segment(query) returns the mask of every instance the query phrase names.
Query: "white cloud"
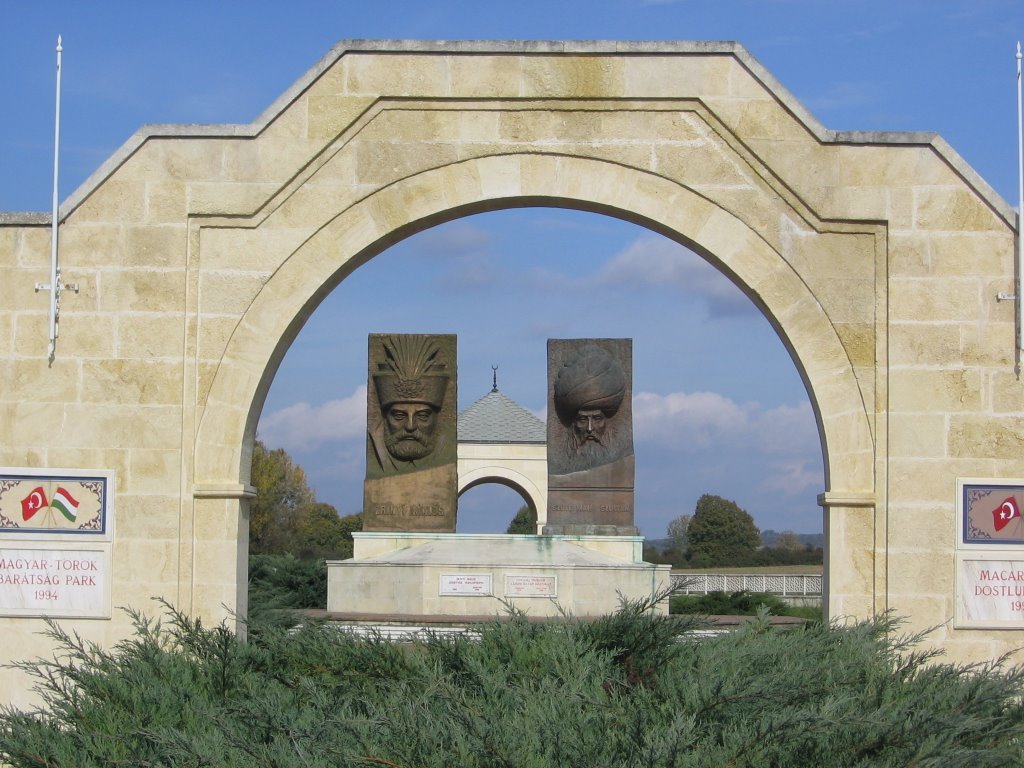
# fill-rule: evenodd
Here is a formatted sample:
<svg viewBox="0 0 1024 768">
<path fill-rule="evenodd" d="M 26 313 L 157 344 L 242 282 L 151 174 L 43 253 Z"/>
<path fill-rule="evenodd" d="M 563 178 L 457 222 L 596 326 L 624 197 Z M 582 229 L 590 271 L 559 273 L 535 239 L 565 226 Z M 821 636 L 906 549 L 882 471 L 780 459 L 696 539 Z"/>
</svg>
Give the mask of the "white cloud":
<svg viewBox="0 0 1024 768">
<path fill-rule="evenodd" d="M 828 110 L 867 106 L 879 101 L 878 88 L 873 84 L 850 82 L 842 82 L 833 84 L 829 91 L 816 97 L 807 100 L 807 105 L 813 110 Z"/>
<path fill-rule="evenodd" d="M 259 436 L 269 446 L 275 448 L 280 447 L 290 451 L 306 451 L 326 443 L 349 440 L 366 434 L 366 385 L 360 385 L 349 397 L 329 401 L 315 406 L 305 402 L 299 402 L 269 414 L 264 414 L 259 423 Z"/>
<path fill-rule="evenodd" d="M 544 267 L 536 267 L 528 271 L 523 275 L 522 280 L 525 287 L 532 291 L 559 294 L 563 294 L 582 285 L 585 281 L 579 278 L 573 278 L 560 271 Z"/>
<path fill-rule="evenodd" d="M 651 513 L 658 521 L 649 533 L 654 536 L 679 511 L 693 512 L 689 505 L 703 493 L 712 493 L 734 499 L 754 516 L 762 528 L 815 530 L 818 512 L 813 498 L 822 488 L 821 448 L 812 411 L 807 403 L 765 409 L 758 401 L 739 403 L 719 393 L 702 391 L 659 394 L 648 392 L 637 393 L 633 399 L 638 505 L 651 504 Z M 668 497 L 683 504 L 665 507 Z M 667 496 L 665 488 L 672 488 L 672 497 Z"/>
<path fill-rule="evenodd" d="M 418 250 L 427 255 L 448 257 L 479 253 L 489 248 L 493 239 L 489 230 L 472 224 L 464 220 L 460 220 L 426 230 L 415 236 L 415 243 Z"/>
<path fill-rule="evenodd" d="M 483 289 L 503 285 L 507 282 L 508 278 L 505 270 L 501 268 L 496 259 L 488 254 L 464 254 L 451 257 L 446 272 L 439 277 L 439 283 L 444 289 L 464 290 Z"/>
<path fill-rule="evenodd" d="M 672 393 L 664 396 L 647 392 L 635 393 L 633 405 L 634 431 L 638 440 L 648 440 L 672 444 L 676 447 L 706 447 L 713 441 L 725 435 L 737 435 L 747 430 L 750 424 L 750 411 L 756 404 L 740 405 L 728 398 L 714 392 Z"/>
<path fill-rule="evenodd" d="M 441 288 L 459 290 L 475 290 L 503 284 L 508 279 L 494 255 L 490 253 L 493 237 L 490 231 L 463 221 L 456 221 L 421 232 L 410 241 L 415 253 L 425 259 L 441 262 L 442 271 L 436 279 Z"/>
<path fill-rule="evenodd" d="M 757 311 L 750 300 L 724 275 L 702 258 L 678 243 L 656 235 L 644 234 L 607 262 L 594 277 L 596 283 L 603 286 L 631 286 L 635 288 L 672 287 L 682 293 L 702 297 L 707 301 L 712 315 L 727 315 L 748 314 Z"/>
<path fill-rule="evenodd" d="M 760 314 L 751 300 L 718 269 L 684 246 L 659 235 L 647 232 L 638 237 L 592 272 L 566 272 L 561 265 L 545 264 L 529 268 L 521 272 L 499 271 L 484 253 L 466 257 L 465 274 L 459 279 L 471 285 L 483 282 L 478 276 L 485 274 L 488 281 L 499 285 L 505 290 L 522 290 L 533 299 L 542 294 L 563 297 L 573 294 L 590 297 L 597 293 L 631 291 L 639 301 L 650 301 L 651 291 L 671 291 L 675 296 L 691 296 L 706 303 L 710 317 L 723 317 Z"/>
<path fill-rule="evenodd" d="M 820 440 L 814 415 L 809 402 L 804 402 L 796 406 L 782 405 L 757 414 L 756 419 L 756 426 L 763 448 L 768 452 L 790 454 L 804 450 L 809 446 L 820 446 Z"/>
<path fill-rule="evenodd" d="M 787 497 L 794 497 L 799 496 L 809 489 L 821 488 L 823 478 L 819 467 L 813 466 L 809 460 L 795 460 L 771 465 L 758 487 L 768 493 L 777 492 Z"/>
<path fill-rule="evenodd" d="M 637 440 L 658 443 L 667 448 L 707 452 L 710 448 L 725 457 L 739 451 L 761 455 L 767 463 L 787 467 L 795 460 L 811 462 L 820 454 L 820 443 L 813 414 L 808 403 L 793 406 L 783 405 L 766 410 L 757 402 L 738 403 L 718 393 L 702 391 L 693 393 L 677 392 L 663 395 L 647 392 L 636 393 L 633 400 L 634 432 Z M 795 476 L 794 471 L 787 469 L 791 476 Z"/>
</svg>

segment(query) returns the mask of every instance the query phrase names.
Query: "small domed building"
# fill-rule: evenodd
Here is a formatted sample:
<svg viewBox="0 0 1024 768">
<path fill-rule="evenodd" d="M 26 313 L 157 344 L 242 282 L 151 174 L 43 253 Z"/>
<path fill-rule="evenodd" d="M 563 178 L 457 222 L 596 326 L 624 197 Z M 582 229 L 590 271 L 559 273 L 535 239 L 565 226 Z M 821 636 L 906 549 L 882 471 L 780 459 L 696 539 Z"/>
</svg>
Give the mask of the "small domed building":
<svg viewBox="0 0 1024 768">
<path fill-rule="evenodd" d="M 495 375 L 492 390 L 458 414 L 458 492 L 460 496 L 470 488 L 487 483 L 502 484 L 516 491 L 536 514 L 538 534 L 547 520 L 547 481 L 546 426 L 541 419 L 499 391 Z"/>
</svg>

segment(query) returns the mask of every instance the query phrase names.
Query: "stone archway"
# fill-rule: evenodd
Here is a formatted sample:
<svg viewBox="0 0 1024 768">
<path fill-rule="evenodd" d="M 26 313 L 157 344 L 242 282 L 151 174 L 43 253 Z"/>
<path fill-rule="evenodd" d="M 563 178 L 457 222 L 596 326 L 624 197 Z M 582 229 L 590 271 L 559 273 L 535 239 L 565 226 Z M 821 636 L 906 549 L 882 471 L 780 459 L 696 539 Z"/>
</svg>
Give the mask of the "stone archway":
<svg viewBox="0 0 1024 768">
<path fill-rule="evenodd" d="M 275 369 L 296 330 L 295 318 L 308 315 L 315 303 L 350 270 L 400 237 L 447 219 L 524 202 L 572 207 L 615 215 L 656 230 L 712 258 L 742 286 L 774 323 L 806 382 L 822 434 L 827 488 L 826 505 L 847 508 L 846 527 L 852 515 L 867 516 L 869 528 L 874 526 L 873 441 L 860 382 L 838 332 L 805 280 L 770 245 L 744 222 L 682 186 L 650 173 L 598 160 L 545 155 L 499 155 L 455 163 L 400 180 L 338 212 L 290 254 L 256 296 L 232 336 L 212 384 L 197 442 L 197 480 L 213 486 L 225 484 L 199 472 L 220 471 L 223 477 L 244 471 L 242 448 L 254 430 L 260 406 Z M 868 612 L 875 607 L 873 576 L 850 562 L 830 574 L 829 594 L 834 604 L 843 596 L 866 596 Z M 874 259 L 874 233 L 866 226 L 866 233 L 854 230 L 851 239 L 869 237 L 868 255 Z M 234 361 L 253 361 L 266 360 L 265 366 L 237 366 Z M 289 215 L 287 202 L 270 217 Z M 222 451 L 221 440 L 238 447 L 232 452 Z M 239 408 L 238 403 L 252 403 L 251 409 Z M 847 540 L 855 532 L 843 530 Z"/>
<path fill-rule="evenodd" d="M 11 467 L 107 468 L 116 472 L 118 523 L 110 580 L 113 605 L 143 605 L 155 593 L 204 618 L 219 620 L 245 611 L 246 508 L 252 435 L 270 382 L 289 344 L 322 298 L 357 267 L 413 232 L 462 216 L 506 207 L 548 205 L 608 214 L 654 230 L 697 251 L 740 286 L 773 324 L 805 382 L 816 416 L 824 452 L 829 614 L 861 616 L 892 607 L 916 627 L 941 626 L 930 638 L 957 659 L 987 658 L 1022 644 L 1024 632 L 953 628 L 957 477 L 1024 477 L 1024 396 L 1014 372 L 1014 307 L 994 297 L 1014 290 L 1014 213 L 938 136 L 832 132 L 823 127 L 739 45 L 728 43 L 390 43 L 341 43 L 250 126 L 148 127 L 135 136 L 62 206 L 62 266 L 83 292 L 62 307 L 61 338 L 53 367 L 33 339 L 45 336 L 45 312 L 31 287 L 48 273 L 48 231 L 40 217 L 0 216 L 4 285 L 18 285 L 0 314 L 1 409 L 9 428 L 0 449 Z M 0 629 L 13 641 L 2 661 L 38 654 L 39 619 L 0 618 Z M 131 629 L 123 618 L 83 625 L 89 638 L 113 639 Z"/>
</svg>

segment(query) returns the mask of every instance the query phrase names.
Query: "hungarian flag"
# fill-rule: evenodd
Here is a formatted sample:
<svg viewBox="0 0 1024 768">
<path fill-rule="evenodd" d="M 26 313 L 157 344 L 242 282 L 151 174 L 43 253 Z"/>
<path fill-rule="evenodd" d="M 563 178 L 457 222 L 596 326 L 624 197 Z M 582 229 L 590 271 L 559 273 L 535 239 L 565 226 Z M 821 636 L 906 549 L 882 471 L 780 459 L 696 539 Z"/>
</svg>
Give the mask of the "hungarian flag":
<svg viewBox="0 0 1024 768">
<path fill-rule="evenodd" d="M 73 498 L 69 492 L 63 487 L 58 487 L 51 501 L 50 506 L 57 509 L 68 521 L 74 522 L 76 518 L 79 502 Z"/>
<path fill-rule="evenodd" d="M 21 500 L 23 520 L 28 521 L 41 509 L 49 506 L 43 486 L 38 486 L 27 496 Z"/>
<path fill-rule="evenodd" d="M 1011 496 L 1004 501 L 1000 506 L 992 511 L 994 522 L 994 528 L 996 532 L 1001 531 L 1011 520 L 1018 519 L 1022 517 L 1020 509 L 1015 499 Z"/>
</svg>

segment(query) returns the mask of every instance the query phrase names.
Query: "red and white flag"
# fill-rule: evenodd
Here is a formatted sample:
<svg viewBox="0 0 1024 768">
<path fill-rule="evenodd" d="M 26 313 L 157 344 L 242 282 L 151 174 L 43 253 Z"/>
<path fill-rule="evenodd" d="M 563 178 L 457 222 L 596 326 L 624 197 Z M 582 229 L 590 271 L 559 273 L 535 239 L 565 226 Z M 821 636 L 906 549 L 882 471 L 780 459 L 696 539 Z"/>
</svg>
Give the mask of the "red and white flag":
<svg viewBox="0 0 1024 768">
<path fill-rule="evenodd" d="M 1014 519 L 1018 519 L 1022 517 L 1020 509 L 1015 499 L 1011 496 L 1004 501 L 1000 506 L 992 511 L 995 531 L 999 532 Z"/>
<path fill-rule="evenodd" d="M 39 486 L 34 489 L 24 498 L 21 501 L 23 520 L 27 521 L 31 519 L 39 510 L 49 506 L 43 486 Z"/>
</svg>

